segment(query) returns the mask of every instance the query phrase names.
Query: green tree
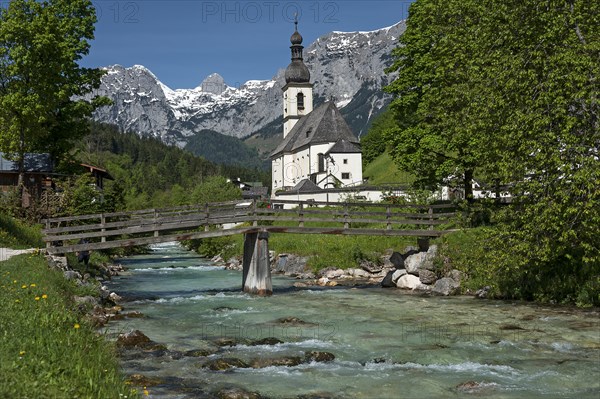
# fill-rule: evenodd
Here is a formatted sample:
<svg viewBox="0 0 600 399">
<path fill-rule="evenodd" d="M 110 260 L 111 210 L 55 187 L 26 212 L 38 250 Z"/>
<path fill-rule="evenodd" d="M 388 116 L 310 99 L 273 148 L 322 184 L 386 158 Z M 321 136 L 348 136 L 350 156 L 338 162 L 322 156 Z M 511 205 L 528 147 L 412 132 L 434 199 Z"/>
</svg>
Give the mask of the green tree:
<svg viewBox="0 0 600 399">
<path fill-rule="evenodd" d="M 227 179 L 221 176 L 212 176 L 207 178 L 194 189 L 191 195 L 192 202 L 197 204 L 215 202 L 222 202 L 234 200 L 242 198 L 240 189 L 231 183 L 227 181 Z"/>
<path fill-rule="evenodd" d="M 472 182 L 476 169 L 487 163 L 488 141 L 493 134 L 493 124 L 489 124 L 482 109 L 486 104 L 487 85 L 480 72 L 484 61 L 479 54 L 489 38 L 486 31 L 480 27 L 483 14 L 483 2 L 471 0 L 420 0 L 411 5 L 406 31 L 400 38 L 400 46 L 393 51 L 395 62 L 387 72 L 397 71 L 400 75 L 385 89 L 396 97 L 390 106 L 397 118 L 397 126 L 388 133 L 392 156 L 402 170 L 412 172 L 417 178 L 415 184 L 423 188 L 433 188 L 446 179 L 453 177 L 461 181 L 467 199 L 472 197 Z"/>
<path fill-rule="evenodd" d="M 19 166 L 19 184 L 22 185 L 24 177 L 24 154 L 28 152 L 49 152 L 56 159 L 60 159 L 70 148 L 74 140 L 82 137 L 88 131 L 86 119 L 96 107 L 108 103 L 106 98 L 82 99 L 99 86 L 102 73 L 99 69 L 82 68 L 77 63 L 84 55 L 88 54 L 96 20 L 95 10 L 90 0 L 12 0 L 6 8 L 0 8 L 0 150 L 14 157 Z"/>
<path fill-rule="evenodd" d="M 477 173 L 490 179 L 510 183 L 513 205 L 502 213 L 489 241 L 498 272 L 494 276 L 502 279 L 501 290 L 507 296 L 535 299 L 600 302 L 600 141 L 598 93 L 600 69 L 600 4 L 583 0 L 448 0 L 418 0 L 411 5 L 406 32 L 394 54 L 396 60 L 391 69 L 400 75 L 387 89 L 396 96 L 392 106 L 398 116 L 398 125 L 390 138 L 393 156 L 400 165 L 420 176 L 420 183 L 440 183 L 449 175 L 462 176 L 465 193 L 469 194 L 471 178 Z"/>
<path fill-rule="evenodd" d="M 386 136 L 388 135 L 388 131 L 392 129 L 396 126 L 396 123 L 393 111 L 389 108 L 388 108 L 377 116 L 374 120 L 366 136 L 361 139 L 361 144 L 363 165 L 366 166 L 376 158 L 387 150 L 387 143 Z"/>
</svg>

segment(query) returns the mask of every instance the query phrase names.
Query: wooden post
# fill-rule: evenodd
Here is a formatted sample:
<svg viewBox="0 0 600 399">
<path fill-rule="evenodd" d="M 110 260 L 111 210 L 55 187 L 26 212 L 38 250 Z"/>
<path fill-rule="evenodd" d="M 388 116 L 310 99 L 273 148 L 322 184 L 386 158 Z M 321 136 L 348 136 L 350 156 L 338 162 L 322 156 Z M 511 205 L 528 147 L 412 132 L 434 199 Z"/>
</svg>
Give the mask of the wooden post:
<svg viewBox="0 0 600 399">
<path fill-rule="evenodd" d="M 101 215 L 101 223 L 102 229 L 101 227 L 101 232 L 104 233 L 106 232 L 105 226 L 106 220 L 106 218 L 103 212 Z M 103 235 L 101 238 L 101 242 L 106 242 L 106 237 Z"/>
<path fill-rule="evenodd" d="M 430 206 L 428 210 L 429 219 L 430 223 L 429 226 L 429 230 L 433 230 L 433 207 Z"/>
<path fill-rule="evenodd" d="M 156 226 L 158 214 L 156 209 L 153 209 L 153 224 L 156 229 Z M 155 230 L 153 234 L 155 238 L 159 236 L 159 231 L 157 230 Z"/>
<path fill-rule="evenodd" d="M 387 223 L 386 224 L 386 228 L 387 230 L 391 230 L 391 225 L 390 221 L 391 217 L 391 209 L 389 205 L 387 206 L 386 207 L 386 219 Z"/>
<path fill-rule="evenodd" d="M 249 293 L 261 296 L 268 296 L 272 295 L 272 286 L 270 266 L 268 244 L 269 233 L 265 231 L 254 233 L 249 233 L 245 234 L 244 243 L 243 266 L 243 291 Z"/>
<path fill-rule="evenodd" d="M 304 219 L 303 204 L 301 201 L 299 204 L 299 214 L 298 212 L 299 220 L 299 227 L 304 227 Z"/>
<path fill-rule="evenodd" d="M 209 231 L 209 204 L 207 203 L 205 203 L 205 217 L 206 223 L 204 227 L 204 231 Z"/>
<path fill-rule="evenodd" d="M 253 205 L 252 209 L 253 215 L 253 226 L 258 226 L 257 213 L 257 200 L 255 197 L 253 200 Z"/>
<path fill-rule="evenodd" d="M 51 225 L 50 220 L 48 219 L 45 220 L 46 229 L 50 229 Z M 46 247 L 47 249 L 51 247 L 52 245 L 52 243 L 48 241 L 46 243 Z M 48 234 L 47 232 L 46 234 Z"/>
<path fill-rule="evenodd" d="M 348 229 L 349 227 L 349 219 L 348 221 L 349 214 L 349 210 L 348 205 L 349 204 L 345 203 L 344 208 L 344 229 Z"/>
</svg>

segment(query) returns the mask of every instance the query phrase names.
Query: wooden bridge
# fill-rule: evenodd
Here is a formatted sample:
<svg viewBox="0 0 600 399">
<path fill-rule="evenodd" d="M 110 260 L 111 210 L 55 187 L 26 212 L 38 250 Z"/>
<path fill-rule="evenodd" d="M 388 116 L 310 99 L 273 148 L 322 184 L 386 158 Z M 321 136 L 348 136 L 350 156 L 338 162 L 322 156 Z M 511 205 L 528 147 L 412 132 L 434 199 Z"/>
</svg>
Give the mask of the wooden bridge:
<svg viewBox="0 0 600 399">
<path fill-rule="evenodd" d="M 435 228 L 449 223 L 455 213 L 452 205 L 402 205 L 363 203 L 331 203 L 311 201 L 254 201 L 235 201 L 124 212 L 107 213 L 46 219 L 43 234 L 47 253 L 56 254 L 153 244 L 158 243 L 244 234 L 243 291 L 269 296 L 272 292 L 268 245 L 269 233 L 332 234 L 347 235 L 411 236 L 424 238 L 439 237 L 449 231 Z"/>
</svg>

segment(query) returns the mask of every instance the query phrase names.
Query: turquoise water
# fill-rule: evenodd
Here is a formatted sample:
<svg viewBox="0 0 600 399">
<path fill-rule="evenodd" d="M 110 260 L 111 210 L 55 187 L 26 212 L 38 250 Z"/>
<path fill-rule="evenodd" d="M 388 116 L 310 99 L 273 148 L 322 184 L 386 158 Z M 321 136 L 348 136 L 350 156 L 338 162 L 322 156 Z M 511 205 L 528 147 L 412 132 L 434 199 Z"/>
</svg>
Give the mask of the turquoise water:
<svg viewBox="0 0 600 399">
<path fill-rule="evenodd" d="M 296 398 L 302 395 L 337 398 L 458 398 L 467 396 L 493 398 L 600 398 L 600 318 L 597 311 L 583 311 L 510 302 L 476 300 L 470 297 L 422 297 L 393 289 L 344 287 L 300 289 L 293 287 L 294 279 L 274 276 L 274 295 L 265 299 L 241 293 L 241 273 L 226 270 L 183 250 L 176 243 L 154 246 L 152 254 L 125 259 L 121 262 L 130 271 L 110 282 L 109 287 L 125 298 L 125 311 L 139 311 L 146 317 L 110 322 L 109 332 L 114 333 L 137 329 L 174 352 L 213 347 L 215 338 L 230 338 L 242 342 L 271 337 L 281 339 L 282 344 L 252 346 L 243 344 L 222 349 L 208 358 L 235 357 L 247 361 L 261 357 L 300 356 L 306 351 L 314 350 L 332 352 L 336 360 L 326 363 L 310 363 L 292 367 L 275 366 L 259 369 L 241 368 L 225 371 L 211 371 L 201 367 L 206 358 L 174 356 L 126 356 L 122 364 L 126 372 L 156 378 L 162 383 L 149 388 L 151 398 L 199 398 L 222 387 L 238 386 L 270 398 Z M 277 319 L 295 316 L 304 323 L 281 324 Z M 476 386 L 472 389 L 460 387 L 466 383 Z"/>
</svg>

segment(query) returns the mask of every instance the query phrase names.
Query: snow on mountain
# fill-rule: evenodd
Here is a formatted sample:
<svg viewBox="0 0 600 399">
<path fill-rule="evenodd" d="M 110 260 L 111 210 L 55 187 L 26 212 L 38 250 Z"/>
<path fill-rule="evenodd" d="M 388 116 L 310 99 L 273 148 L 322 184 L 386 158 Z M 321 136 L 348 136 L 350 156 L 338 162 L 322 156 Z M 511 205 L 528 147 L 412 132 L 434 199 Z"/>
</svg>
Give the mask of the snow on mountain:
<svg viewBox="0 0 600 399">
<path fill-rule="evenodd" d="M 192 136 L 205 129 L 236 137 L 243 138 L 258 132 L 281 116 L 282 110 L 282 88 L 284 84 L 284 65 L 271 80 L 251 80 L 236 88 L 227 85 L 222 77 L 216 73 L 209 75 L 197 88 L 172 90 L 164 84 L 148 69 L 139 65 L 128 68 L 118 65 L 106 67 L 107 74 L 102 78 L 102 85 L 95 94 L 107 96 L 113 100 L 113 105 L 95 111 L 95 120 L 117 124 L 122 129 L 159 137 L 165 142 L 183 147 Z M 363 133 L 370 120 L 390 100 L 381 93 L 381 87 L 389 81 L 383 70 L 392 63 L 390 55 L 406 25 L 401 22 L 393 26 L 370 32 L 333 32 L 319 38 L 304 50 L 305 63 L 310 68 L 316 103 L 332 97 L 339 106 L 352 111 L 346 117 L 358 136 Z M 288 52 L 286 46 L 282 46 L 282 52 Z"/>
</svg>

